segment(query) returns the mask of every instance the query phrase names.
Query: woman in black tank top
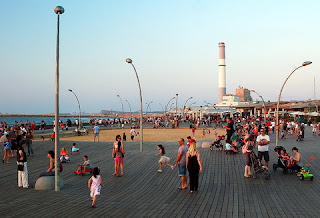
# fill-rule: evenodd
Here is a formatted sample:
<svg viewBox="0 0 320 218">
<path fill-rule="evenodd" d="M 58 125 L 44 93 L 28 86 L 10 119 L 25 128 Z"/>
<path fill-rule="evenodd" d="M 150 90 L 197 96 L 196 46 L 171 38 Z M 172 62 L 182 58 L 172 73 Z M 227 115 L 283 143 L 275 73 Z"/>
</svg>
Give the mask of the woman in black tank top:
<svg viewBox="0 0 320 218">
<path fill-rule="evenodd" d="M 196 144 L 195 143 L 191 143 L 189 149 L 187 153 L 187 167 L 189 174 L 190 192 L 191 195 L 193 192 L 198 190 L 198 184 L 199 172 L 202 172 L 202 165 L 200 155 L 196 148 Z"/>
</svg>

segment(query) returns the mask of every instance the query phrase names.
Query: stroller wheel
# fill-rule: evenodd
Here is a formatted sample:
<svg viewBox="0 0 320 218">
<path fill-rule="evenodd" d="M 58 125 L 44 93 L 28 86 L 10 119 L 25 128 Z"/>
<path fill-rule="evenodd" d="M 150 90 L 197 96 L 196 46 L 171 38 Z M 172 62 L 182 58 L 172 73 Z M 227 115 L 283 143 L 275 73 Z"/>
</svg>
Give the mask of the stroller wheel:
<svg viewBox="0 0 320 218">
<path fill-rule="evenodd" d="M 304 180 L 304 176 L 302 174 L 300 177 L 300 180 Z"/>
<path fill-rule="evenodd" d="M 311 176 L 310 178 L 311 182 L 313 180 L 313 176 Z"/>
<path fill-rule="evenodd" d="M 268 173 L 266 173 L 265 178 L 265 180 L 270 180 L 270 174 Z"/>
<path fill-rule="evenodd" d="M 288 170 L 289 169 L 285 168 L 283 170 L 283 174 L 287 174 Z"/>
<path fill-rule="evenodd" d="M 293 174 L 295 173 L 295 170 L 290 169 L 290 173 Z"/>
<path fill-rule="evenodd" d="M 276 171 L 277 169 L 277 164 L 273 164 L 273 170 Z"/>
</svg>

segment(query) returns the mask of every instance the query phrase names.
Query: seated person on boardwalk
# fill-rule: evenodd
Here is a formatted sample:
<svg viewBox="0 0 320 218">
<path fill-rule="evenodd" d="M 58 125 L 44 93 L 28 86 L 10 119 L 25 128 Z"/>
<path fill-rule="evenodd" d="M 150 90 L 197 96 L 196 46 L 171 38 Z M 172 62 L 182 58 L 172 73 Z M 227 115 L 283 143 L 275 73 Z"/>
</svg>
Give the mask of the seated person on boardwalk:
<svg viewBox="0 0 320 218">
<path fill-rule="evenodd" d="M 234 145 L 233 147 L 231 140 L 226 140 L 226 146 L 225 144 L 226 148 L 225 150 L 228 152 L 235 153 L 239 153 L 239 152 L 235 147 Z"/>
<path fill-rule="evenodd" d="M 76 154 L 76 155 L 80 154 L 79 146 L 78 148 L 76 145 L 76 143 L 73 143 L 73 145 L 71 149 L 71 154 Z"/>
<path fill-rule="evenodd" d="M 295 161 L 293 167 L 292 165 L 292 169 L 298 171 L 296 172 L 300 172 L 302 167 L 303 167 L 302 158 L 301 154 L 299 153 L 297 148 L 295 146 L 294 148 L 293 146 L 292 151 L 295 155 L 296 156 L 291 156 L 291 159 Z"/>
<path fill-rule="evenodd" d="M 78 171 L 73 172 L 76 174 L 85 174 L 87 172 L 92 172 L 93 169 L 92 168 L 91 161 L 89 160 L 87 155 L 86 155 L 82 158 L 84 159 L 84 163 L 80 165 L 79 166 L 77 170 Z"/>
<path fill-rule="evenodd" d="M 40 177 L 45 176 L 54 176 L 55 174 L 55 157 L 54 150 L 53 152 L 52 150 L 48 152 L 47 156 L 49 159 L 49 166 L 48 170 L 40 174 Z"/>
<path fill-rule="evenodd" d="M 66 148 L 61 148 L 60 157 L 60 162 L 63 163 L 70 162 L 70 161 L 68 154 L 68 150 L 67 152 Z"/>
</svg>

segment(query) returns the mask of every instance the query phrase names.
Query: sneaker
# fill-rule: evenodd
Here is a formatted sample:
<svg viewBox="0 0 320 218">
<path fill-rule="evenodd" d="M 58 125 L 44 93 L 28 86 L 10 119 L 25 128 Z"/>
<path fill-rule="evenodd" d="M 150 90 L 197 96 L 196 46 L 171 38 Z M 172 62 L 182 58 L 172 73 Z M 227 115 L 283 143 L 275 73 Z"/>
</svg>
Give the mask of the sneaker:
<svg viewBox="0 0 320 218">
<path fill-rule="evenodd" d="M 162 170 L 158 170 L 159 173 L 162 173 Z"/>
<path fill-rule="evenodd" d="M 91 205 L 92 208 L 96 208 L 96 205 L 94 204 Z"/>
<path fill-rule="evenodd" d="M 171 166 L 172 171 L 174 168 L 174 166 Z"/>
</svg>

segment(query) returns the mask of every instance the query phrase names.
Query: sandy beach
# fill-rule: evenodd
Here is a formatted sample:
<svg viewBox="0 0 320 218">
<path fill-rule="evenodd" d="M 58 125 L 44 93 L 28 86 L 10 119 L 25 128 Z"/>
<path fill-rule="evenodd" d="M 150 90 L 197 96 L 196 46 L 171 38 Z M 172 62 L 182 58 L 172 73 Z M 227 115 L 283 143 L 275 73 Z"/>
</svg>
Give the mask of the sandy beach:
<svg viewBox="0 0 320 218">
<path fill-rule="evenodd" d="M 144 129 L 144 141 L 172 141 L 176 140 L 181 137 L 186 139 L 187 135 L 192 137 L 191 129 L 187 128 L 179 128 L 177 129 Z M 123 135 L 124 132 L 127 136 L 127 141 L 131 141 L 130 136 L 130 129 L 115 129 L 111 130 L 101 130 L 99 136 L 101 141 L 115 141 L 115 135 Z M 88 135 L 80 136 L 63 137 L 61 140 L 66 141 L 93 141 L 93 134 L 90 130 Z M 204 139 L 211 140 L 215 138 L 214 130 L 210 129 L 211 133 L 204 136 L 202 129 L 198 129 L 195 133 L 194 140 L 198 140 Z M 225 134 L 225 129 L 218 129 L 218 135 Z M 136 129 L 136 132 L 139 132 L 139 129 Z"/>
</svg>

